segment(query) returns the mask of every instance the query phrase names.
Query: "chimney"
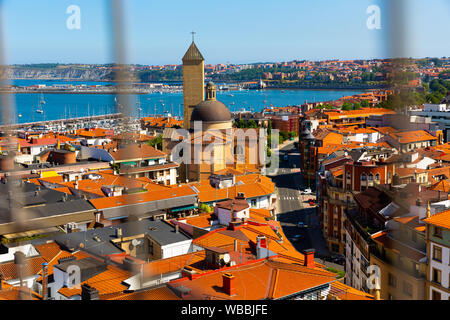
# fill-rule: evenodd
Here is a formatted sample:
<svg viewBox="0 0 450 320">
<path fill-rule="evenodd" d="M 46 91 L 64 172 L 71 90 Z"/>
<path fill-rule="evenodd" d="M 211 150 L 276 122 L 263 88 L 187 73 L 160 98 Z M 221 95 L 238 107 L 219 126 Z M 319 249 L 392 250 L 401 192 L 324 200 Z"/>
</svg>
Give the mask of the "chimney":
<svg viewBox="0 0 450 320">
<path fill-rule="evenodd" d="M 42 263 L 43 268 L 42 279 L 42 294 L 43 300 L 47 300 L 48 298 L 48 264 L 49 263 L 46 262 Z"/>
<path fill-rule="evenodd" d="M 179 233 L 179 226 L 177 223 L 175 226 L 175 233 Z"/>
<path fill-rule="evenodd" d="M 17 265 L 18 272 L 19 276 L 20 283 L 20 287 L 22 287 L 23 283 L 23 269 L 22 269 L 26 262 L 26 257 L 24 253 L 20 251 L 16 251 L 14 254 L 14 264 Z"/>
<path fill-rule="evenodd" d="M 422 201 L 419 197 L 416 201 L 416 206 L 420 206 L 418 207 L 422 206 Z"/>
<path fill-rule="evenodd" d="M 314 260 L 314 256 L 315 250 L 313 249 L 307 249 L 303 251 L 304 257 L 304 266 L 310 268 L 314 268 L 315 264 Z"/>
<path fill-rule="evenodd" d="M 261 235 L 259 235 L 259 237 L 258 235 L 256 239 L 257 241 L 257 247 L 259 247 L 267 249 L 267 244 L 266 237 Z"/>
<path fill-rule="evenodd" d="M 117 238 L 121 238 L 122 236 L 122 228 L 117 228 L 116 231 L 116 236 Z"/>
<path fill-rule="evenodd" d="M 235 198 L 236 199 L 244 199 L 245 201 L 245 194 L 241 192 L 239 192 Z"/>
<path fill-rule="evenodd" d="M 234 241 L 234 251 L 237 252 L 238 250 L 238 242 L 236 238 Z"/>
<path fill-rule="evenodd" d="M 81 286 L 82 290 L 81 297 L 82 295 L 82 300 L 100 300 L 99 297 L 99 291 L 92 287 L 87 284 L 84 284 Z"/>
<path fill-rule="evenodd" d="M 230 221 L 227 229 L 230 230 L 237 230 L 237 227 L 241 225 L 241 222 L 239 221 Z"/>
<path fill-rule="evenodd" d="M 227 295 L 231 296 L 235 295 L 235 288 L 234 283 L 235 277 L 230 273 L 226 273 L 222 275 L 223 281 L 223 289 Z"/>
</svg>

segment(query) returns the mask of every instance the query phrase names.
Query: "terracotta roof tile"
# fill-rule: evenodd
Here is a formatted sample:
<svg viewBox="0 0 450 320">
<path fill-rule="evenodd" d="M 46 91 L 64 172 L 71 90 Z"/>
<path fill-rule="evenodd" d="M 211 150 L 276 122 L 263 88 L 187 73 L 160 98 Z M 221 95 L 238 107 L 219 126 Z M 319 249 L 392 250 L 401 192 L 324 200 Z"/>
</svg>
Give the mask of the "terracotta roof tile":
<svg viewBox="0 0 450 320">
<path fill-rule="evenodd" d="M 285 297 L 299 292 L 335 281 L 335 275 L 329 272 L 317 270 L 296 265 L 284 263 L 269 259 L 264 259 L 233 267 L 223 270 L 215 271 L 201 275 L 191 280 L 184 279 L 171 282 L 170 286 L 176 287 L 181 285 L 191 289 L 191 293 L 186 299 L 202 299 L 206 298 L 215 299 L 245 300 L 276 299 Z M 223 291 L 216 288 L 222 288 L 222 278 L 224 273 L 232 274 L 235 278 L 234 283 L 235 291 L 235 295 L 230 296 Z"/>
<path fill-rule="evenodd" d="M 450 229 L 450 210 L 446 210 L 439 213 L 433 215 L 429 218 L 424 219 L 423 221 L 429 224 L 448 229 Z"/>
<path fill-rule="evenodd" d="M 26 262 L 23 268 L 23 276 L 25 277 L 35 275 L 42 269 L 42 263 L 46 262 L 42 257 L 39 256 L 35 257 L 26 258 Z M 3 279 L 6 280 L 19 279 L 19 270 L 17 265 L 13 262 L 9 262 L 0 265 L 0 273 L 3 275 Z"/>
<path fill-rule="evenodd" d="M 172 290 L 165 286 L 158 288 L 152 289 L 130 293 L 123 294 L 119 294 L 114 297 L 108 298 L 107 299 L 106 294 L 103 299 L 106 300 L 181 300 Z"/>
</svg>

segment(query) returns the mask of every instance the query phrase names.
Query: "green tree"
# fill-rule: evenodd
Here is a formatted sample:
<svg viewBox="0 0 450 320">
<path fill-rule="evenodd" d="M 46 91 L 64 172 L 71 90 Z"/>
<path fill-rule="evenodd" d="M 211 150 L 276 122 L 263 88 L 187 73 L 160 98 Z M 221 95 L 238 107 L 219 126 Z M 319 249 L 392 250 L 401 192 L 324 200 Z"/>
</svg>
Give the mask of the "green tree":
<svg viewBox="0 0 450 320">
<path fill-rule="evenodd" d="M 258 125 L 255 120 L 251 119 L 253 120 L 248 121 L 247 126 L 247 128 L 258 128 Z"/>
<path fill-rule="evenodd" d="M 361 104 L 359 103 L 354 103 L 353 106 L 353 110 L 358 110 L 362 108 Z"/>
<path fill-rule="evenodd" d="M 362 102 L 361 100 L 361 106 L 365 108 L 368 108 L 370 105 L 368 101 L 367 100 L 363 100 Z"/>
<path fill-rule="evenodd" d="M 199 206 L 199 210 L 202 211 L 209 213 L 212 213 L 214 211 L 212 207 L 212 206 L 202 203 Z"/>
<path fill-rule="evenodd" d="M 348 102 L 346 102 L 348 101 L 344 102 L 341 108 L 341 109 L 345 111 L 352 110 L 352 105 Z"/>
<path fill-rule="evenodd" d="M 285 131 L 280 131 L 279 134 L 280 143 L 282 143 L 288 139 L 288 133 Z"/>
<path fill-rule="evenodd" d="M 148 144 L 153 147 L 159 150 L 162 150 L 162 135 L 160 134 L 155 138 L 149 141 Z"/>
</svg>

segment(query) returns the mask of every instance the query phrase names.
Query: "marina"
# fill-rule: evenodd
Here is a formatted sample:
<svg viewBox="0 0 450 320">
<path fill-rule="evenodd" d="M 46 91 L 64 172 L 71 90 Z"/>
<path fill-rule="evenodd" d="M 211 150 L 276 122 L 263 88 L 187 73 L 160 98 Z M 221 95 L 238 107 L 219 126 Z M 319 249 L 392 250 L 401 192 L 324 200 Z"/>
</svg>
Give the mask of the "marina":
<svg viewBox="0 0 450 320">
<path fill-rule="evenodd" d="M 124 111 L 116 100 L 116 94 L 105 94 L 67 93 L 51 94 L 38 91 L 34 94 L 22 93 L 11 94 L 11 100 L 15 109 L 13 123 L 27 123 L 56 120 L 68 118 L 79 118 L 120 113 Z M 335 100 L 342 97 L 361 93 L 361 91 L 353 90 L 334 90 L 262 89 L 264 90 L 255 89 L 251 90 L 224 90 L 216 92 L 218 99 L 227 105 L 232 113 L 242 109 L 251 110 L 257 112 L 269 107 L 282 107 L 290 105 L 300 105 L 306 102 L 326 101 Z M 137 118 L 141 117 L 168 114 L 175 117 L 182 118 L 183 114 L 183 96 L 181 91 L 175 90 L 161 90 L 163 89 L 143 94 L 126 94 L 121 97 L 129 106 L 130 116 Z M 40 85 L 38 80 L 18 80 L 11 82 L 21 86 Z M 99 84 L 94 82 L 72 82 L 62 83 L 67 86 L 85 85 L 86 87 Z M 45 81 L 46 86 L 61 85 L 61 81 Z M 41 102 L 42 94 L 44 103 Z"/>
</svg>

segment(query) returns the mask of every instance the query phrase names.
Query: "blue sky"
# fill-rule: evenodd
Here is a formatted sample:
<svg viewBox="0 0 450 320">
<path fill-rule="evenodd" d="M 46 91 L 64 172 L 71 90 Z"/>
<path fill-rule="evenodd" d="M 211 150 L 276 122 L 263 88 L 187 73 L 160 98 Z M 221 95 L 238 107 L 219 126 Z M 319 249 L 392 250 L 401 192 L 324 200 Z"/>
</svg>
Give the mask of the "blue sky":
<svg viewBox="0 0 450 320">
<path fill-rule="evenodd" d="M 178 64 L 191 41 L 190 31 L 196 31 L 196 42 L 208 63 L 246 63 L 272 61 L 343 59 L 365 59 L 390 57 L 386 39 L 388 29 L 386 0 L 229 0 L 225 1 L 205 0 L 169 0 L 163 1 L 141 0 L 125 0 L 125 14 L 127 42 L 127 62 L 145 64 Z M 1 21 L 4 28 L 6 55 L 8 64 L 53 62 L 68 63 L 103 63 L 112 62 L 111 45 L 111 22 L 107 0 L 3 0 Z M 407 20 L 408 40 L 407 55 L 412 57 L 439 56 L 450 56 L 450 45 L 448 41 L 450 0 L 407 0 L 408 6 L 405 16 Z M 68 30 L 65 24 L 69 16 L 65 11 L 69 5 L 78 5 L 81 10 L 81 30 Z M 369 16 L 365 8 L 374 4 L 381 7 L 381 30 L 370 30 L 365 26 Z"/>
</svg>

